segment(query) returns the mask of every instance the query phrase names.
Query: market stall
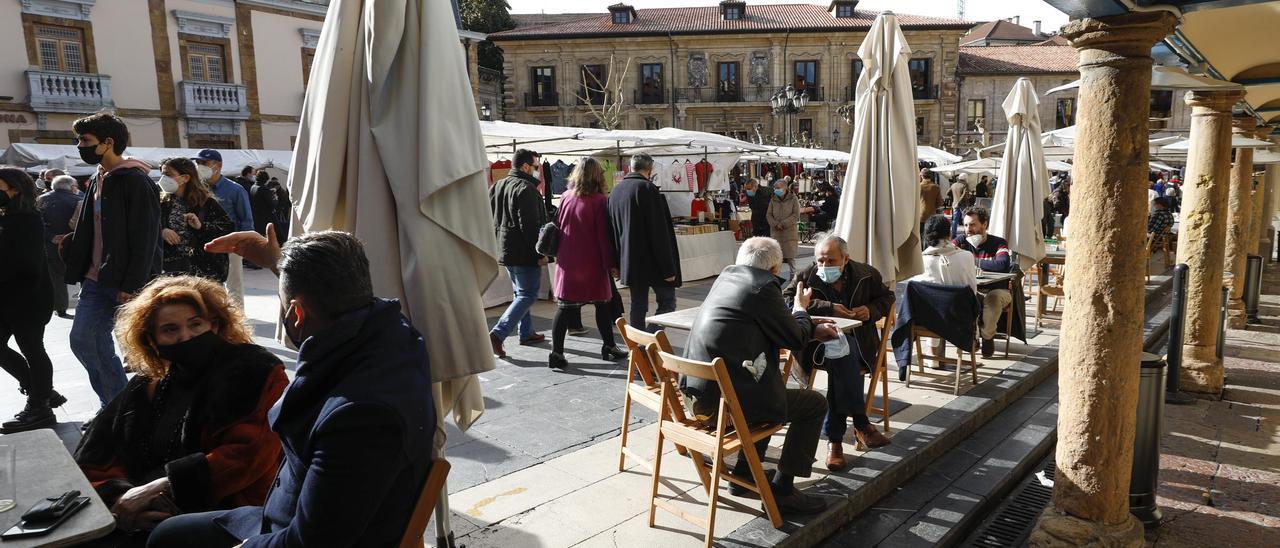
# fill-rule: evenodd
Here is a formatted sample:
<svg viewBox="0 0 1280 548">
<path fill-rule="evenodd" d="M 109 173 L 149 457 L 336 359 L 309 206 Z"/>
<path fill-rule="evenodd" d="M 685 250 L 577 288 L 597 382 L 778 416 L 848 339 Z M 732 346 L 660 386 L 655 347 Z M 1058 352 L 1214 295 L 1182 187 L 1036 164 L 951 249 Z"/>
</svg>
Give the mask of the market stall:
<svg viewBox="0 0 1280 548">
<path fill-rule="evenodd" d="M 61 145 L 16 143 L 9 146 L 0 157 L 0 164 L 15 166 L 31 171 L 40 171 L 46 169 L 61 169 L 74 176 L 81 177 L 91 175 L 95 168 L 81 161 L 78 149 L 73 145 Z M 236 174 L 245 166 L 274 168 L 286 173 L 292 161 L 293 153 L 287 150 L 232 149 L 220 151 L 223 158 L 223 174 Z M 153 166 L 158 166 L 162 160 L 172 157 L 195 157 L 201 149 L 187 148 L 129 147 L 124 156 L 144 161 Z"/>
</svg>

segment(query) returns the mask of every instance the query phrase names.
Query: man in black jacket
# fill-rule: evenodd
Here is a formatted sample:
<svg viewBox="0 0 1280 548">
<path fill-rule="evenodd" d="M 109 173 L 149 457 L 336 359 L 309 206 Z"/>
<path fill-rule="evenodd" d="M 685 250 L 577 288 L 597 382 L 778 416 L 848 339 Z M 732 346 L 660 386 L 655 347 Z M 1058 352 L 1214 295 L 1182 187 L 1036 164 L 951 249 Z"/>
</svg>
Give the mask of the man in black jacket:
<svg viewBox="0 0 1280 548">
<path fill-rule="evenodd" d="M 784 422 L 788 427 L 772 488 L 779 508 L 784 513 L 808 514 L 822 510 L 826 505 L 821 499 L 803 494 L 792 486 L 794 477 L 810 477 L 826 402 L 822 395 L 812 390 L 787 389 L 779 371 L 778 360 L 781 348 L 799 351 L 813 339 L 833 340 L 839 333 L 829 324 L 814 324 L 807 311 L 813 291 L 801 287 L 790 310 L 784 302 L 779 277 L 783 256 L 779 244 L 770 238 L 754 237 L 745 241 L 739 249 L 736 264 L 723 269 L 704 301 L 691 329 L 684 357 L 705 362 L 723 358 L 748 423 Z M 688 377 L 682 380 L 690 411 L 696 416 L 715 416 L 721 391 L 716 383 Z M 740 457 L 732 470 L 735 475 L 750 476 L 746 460 Z M 763 456 L 768 441 L 768 437 L 757 444 L 757 452 Z M 736 486 L 731 486 L 731 493 L 739 494 L 744 491 Z"/>
<path fill-rule="evenodd" d="M 540 155 L 529 149 L 516 150 L 514 162 L 515 168 L 509 176 L 495 183 L 489 192 L 495 234 L 500 249 L 499 264 L 505 266 L 513 285 L 514 299 L 489 333 L 494 355 L 504 359 L 503 341 L 518 324 L 520 345 L 532 345 L 546 340 L 544 336 L 534 331 L 529 310 L 537 300 L 543 267 L 548 263 L 548 258 L 538 254 L 535 248 L 541 228 L 549 221 L 542 195 L 538 190 L 539 182 L 536 175 L 541 169 Z"/>
<path fill-rule="evenodd" d="M 773 195 L 771 191 L 761 188 L 758 180 L 753 178 L 747 182 L 745 189 L 748 197 L 748 202 L 751 212 L 752 235 L 767 237 L 771 235 L 771 230 L 767 218 L 770 200 Z"/>
<path fill-rule="evenodd" d="M 212 252 L 235 251 L 256 264 L 269 265 L 280 277 L 279 293 L 286 310 L 282 327 L 298 349 L 297 375 L 268 416 L 273 430 L 280 435 L 284 450 L 283 462 L 264 505 L 171 517 L 160 524 L 148 540 L 151 547 L 191 547 L 396 546 L 405 531 L 430 469 L 436 425 L 429 362 L 423 338 L 402 315 L 398 301 L 374 298 L 368 259 L 359 240 L 350 234 L 330 230 L 292 238 L 281 251 L 271 230 L 266 238 L 254 232 L 239 232 L 213 241 L 205 248 Z"/>
<path fill-rule="evenodd" d="M 628 322 L 633 326 L 645 326 L 650 331 L 657 330 L 646 324 L 650 288 L 656 296 L 658 314 L 674 311 L 676 306 L 675 289 L 681 285 L 681 278 L 679 254 L 668 204 L 656 185 L 651 182 L 653 159 L 649 155 L 641 153 L 631 157 L 631 170 L 609 195 L 608 206 L 615 247 L 619 250 L 620 266 L 620 280 L 630 288 L 631 308 Z"/>
<path fill-rule="evenodd" d="M 115 352 L 112 337 L 116 307 L 130 299 L 162 270 L 159 188 L 148 176 L 150 166 L 143 162 L 121 157 L 129 142 L 129 132 L 122 120 L 112 114 L 100 113 L 75 121 L 73 128 L 78 137 L 79 154 L 86 164 L 100 166 L 89 186 L 75 231 L 62 240 L 67 283 L 83 283 L 70 336 L 70 348 L 87 371 L 90 383 L 103 406 L 124 388 L 126 380 L 122 365 Z"/>
<path fill-rule="evenodd" d="M 792 306 L 801 287 L 810 287 L 814 295 L 806 309 L 814 316 L 832 316 L 861 321 L 862 325 L 854 330 L 853 336 L 848 338 L 850 354 L 836 358 L 823 358 L 823 367 L 828 373 L 828 410 L 823 428 L 829 441 L 827 467 L 833 471 L 843 470 L 846 464 L 842 447 L 848 419 L 852 416 L 857 440 L 872 448 L 888 445 L 890 441 L 871 424 L 866 414 L 862 369 L 873 369 L 881 346 L 877 321 L 888 315 L 895 300 L 894 293 L 886 287 L 879 272 L 873 267 L 849 259 L 847 241 L 837 236 L 827 236 L 815 246 L 815 264 L 795 274 L 782 296 Z"/>
<path fill-rule="evenodd" d="M 69 296 L 67 290 L 64 261 L 58 252 L 58 244 L 64 235 L 71 232 L 70 223 L 76 209 L 83 198 L 76 192 L 77 184 L 74 178 L 66 175 L 58 175 L 50 183 L 51 191 L 37 198 L 37 206 L 43 218 L 46 258 L 54 293 L 54 311 L 60 318 L 68 318 Z"/>
</svg>

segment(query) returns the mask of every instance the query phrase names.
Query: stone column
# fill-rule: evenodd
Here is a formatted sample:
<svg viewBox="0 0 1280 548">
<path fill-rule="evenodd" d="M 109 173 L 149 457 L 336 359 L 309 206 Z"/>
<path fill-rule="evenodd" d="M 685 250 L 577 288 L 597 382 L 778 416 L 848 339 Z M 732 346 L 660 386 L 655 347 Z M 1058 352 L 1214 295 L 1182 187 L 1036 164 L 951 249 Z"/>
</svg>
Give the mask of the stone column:
<svg viewBox="0 0 1280 548">
<path fill-rule="evenodd" d="M 1080 87 L 1071 220 L 1071 247 L 1067 259 L 1066 304 L 1061 330 L 1059 361 L 1060 404 L 1056 453 L 1057 471 L 1052 504 L 1044 511 L 1029 541 L 1033 547 L 1099 546 L 1138 547 L 1143 543 L 1143 527 L 1128 511 L 1144 309 L 1144 286 L 1147 264 L 1144 247 L 1147 200 L 1148 124 L 1153 45 L 1173 31 L 1177 19 L 1168 12 L 1141 12 L 1112 17 L 1072 20 L 1061 32 L 1079 52 Z"/>
<path fill-rule="evenodd" d="M 1251 224 L 1254 233 L 1250 240 L 1252 244 L 1251 252 L 1263 257 L 1264 263 L 1268 262 L 1268 257 L 1274 257 L 1274 252 L 1272 238 L 1273 229 L 1272 222 L 1275 186 L 1277 183 L 1275 179 L 1280 173 L 1278 166 L 1271 164 L 1265 166 L 1263 174 L 1257 180 L 1258 185 L 1254 196 L 1255 208 L 1254 220 Z M 1257 139 L 1269 140 L 1270 127 L 1264 127 L 1259 132 Z"/>
<path fill-rule="evenodd" d="M 1223 245 L 1227 231 L 1227 199 L 1230 182 L 1231 149 L 1230 140 L 1232 107 L 1244 97 L 1244 90 L 1187 92 L 1184 100 L 1192 109 L 1186 176 L 1184 181 L 1177 254 L 1179 261 L 1188 264 L 1186 319 L 1180 376 L 1182 390 L 1219 396 L 1223 388 L 1223 364 L 1216 356 L 1225 252 Z"/>
<path fill-rule="evenodd" d="M 1264 259 L 1264 263 L 1272 261 L 1275 257 L 1276 237 L 1272 222 L 1276 211 L 1277 199 L 1280 194 L 1280 164 L 1271 164 L 1266 166 L 1266 170 L 1264 178 L 1265 184 L 1263 222 L 1261 227 L 1262 233 L 1260 250 Z M 1275 137 L 1273 141 L 1280 143 L 1280 137 Z M 1273 149 L 1280 150 L 1280 146 Z"/>
<path fill-rule="evenodd" d="M 1226 254 L 1225 265 L 1228 272 L 1232 274 L 1228 304 L 1228 326 L 1234 329 L 1244 329 L 1246 322 L 1243 299 L 1245 274 L 1248 252 L 1248 235 L 1251 231 L 1252 211 L 1251 200 L 1252 188 L 1253 148 L 1240 148 L 1235 151 L 1235 161 L 1232 166 L 1227 216 L 1229 222 L 1226 240 Z M 1237 117 L 1232 120 L 1232 133 L 1252 138 L 1256 129 L 1256 119 L 1252 117 Z"/>
</svg>

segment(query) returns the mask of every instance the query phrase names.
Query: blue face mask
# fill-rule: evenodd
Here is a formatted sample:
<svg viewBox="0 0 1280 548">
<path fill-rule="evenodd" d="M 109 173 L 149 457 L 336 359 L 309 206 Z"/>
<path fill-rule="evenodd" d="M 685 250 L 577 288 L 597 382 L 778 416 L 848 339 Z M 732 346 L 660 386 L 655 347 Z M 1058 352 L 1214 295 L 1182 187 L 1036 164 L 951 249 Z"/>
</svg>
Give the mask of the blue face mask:
<svg viewBox="0 0 1280 548">
<path fill-rule="evenodd" d="M 830 284 L 838 280 L 842 274 L 842 269 L 839 267 L 819 267 L 817 270 L 817 276 L 824 282 Z"/>
<path fill-rule="evenodd" d="M 785 194 L 785 190 L 781 189 L 775 189 L 774 194 L 779 197 L 783 197 Z"/>
<path fill-rule="evenodd" d="M 754 190 L 750 190 L 750 189 L 746 191 L 747 196 L 749 197 L 753 197 L 756 195 L 756 191 Z"/>
</svg>

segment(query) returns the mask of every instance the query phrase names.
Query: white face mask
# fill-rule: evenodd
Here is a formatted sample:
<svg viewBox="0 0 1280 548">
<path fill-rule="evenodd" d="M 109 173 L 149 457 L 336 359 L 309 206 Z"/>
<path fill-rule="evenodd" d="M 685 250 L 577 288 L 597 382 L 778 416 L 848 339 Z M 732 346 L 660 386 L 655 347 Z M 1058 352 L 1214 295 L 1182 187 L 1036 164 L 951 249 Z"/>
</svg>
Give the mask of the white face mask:
<svg viewBox="0 0 1280 548">
<path fill-rule="evenodd" d="M 162 191 L 171 194 L 176 193 L 180 185 L 172 178 L 166 175 L 161 177 L 158 183 L 159 186 Z"/>
<path fill-rule="evenodd" d="M 206 183 L 210 183 L 214 182 L 210 180 L 213 176 L 213 169 L 207 166 L 203 165 L 197 165 L 198 174 L 201 180 Z"/>
<path fill-rule="evenodd" d="M 970 235 L 966 236 L 966 239 L 970 245 L 976 248 L 980 246 L 985 242 L 986 238 L 986 234 L 979 234 L 975 235 Z"/>
</svg>

